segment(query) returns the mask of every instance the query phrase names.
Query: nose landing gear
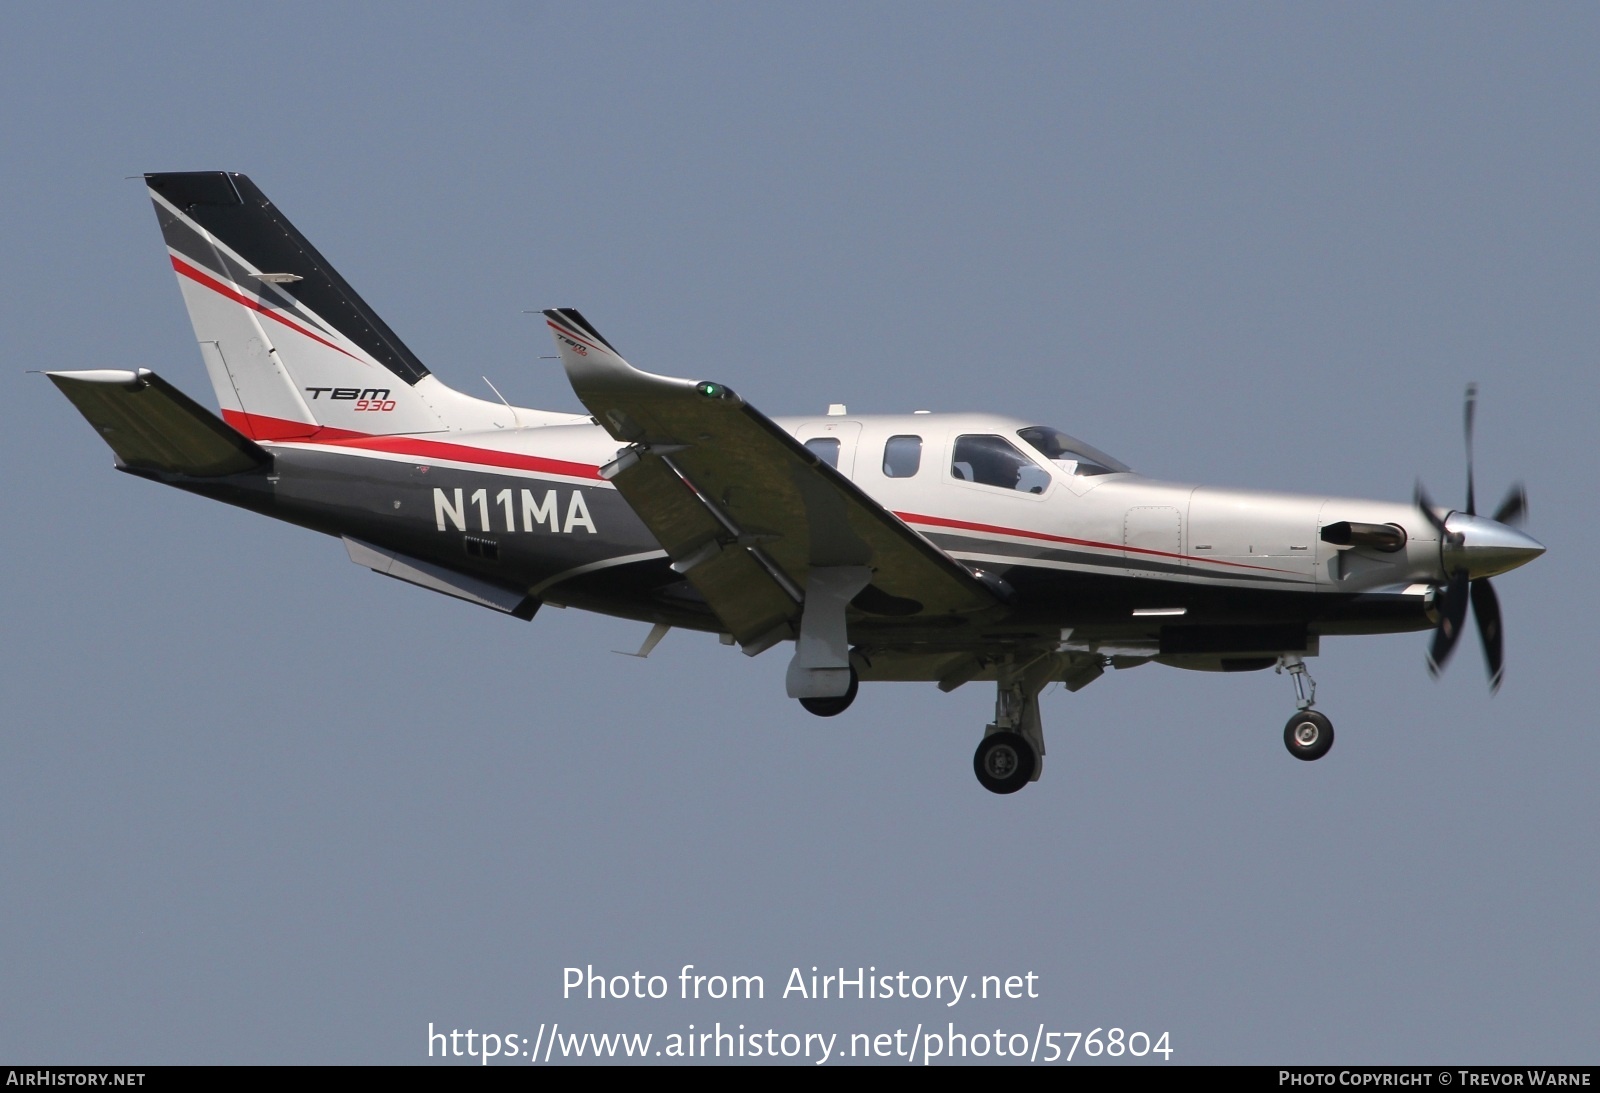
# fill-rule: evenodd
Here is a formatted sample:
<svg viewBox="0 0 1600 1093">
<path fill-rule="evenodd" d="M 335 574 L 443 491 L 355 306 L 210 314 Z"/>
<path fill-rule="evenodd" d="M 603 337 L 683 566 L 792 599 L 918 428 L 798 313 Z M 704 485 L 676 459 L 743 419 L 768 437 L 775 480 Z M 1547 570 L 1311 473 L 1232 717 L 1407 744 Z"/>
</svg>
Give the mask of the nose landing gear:
<svg viewBox="0 0 1600 1093">
<path fill-rule="evenodd" d="M 1333 744 L 1334 734 L 1332 725 L 1328 718 L 1316 711 L 1307 709 L 1299 712 L 1288 720 L 1284 732 L 1284 742 L 1291 755 L 1305 761 L 1313 761 L 1325 755 Z"/>
<path fill-rule="evenodd" d="M 1326 716 L 1312 709 L 1315 699 L 1315 683 L 1308 673 L 1302 658 L 1298 655 L 1288 654 L 1281 658 L 1277 671 L 1288 671 L 1296 689 L 1298 711 L 1287 723 L 1284 730 L 1284 743 L 1290 754 L 1303 761 L 1314 761 L 1327 754 L 1333 745 L 1334 733 L 1332 723 Z"/>
</svg>

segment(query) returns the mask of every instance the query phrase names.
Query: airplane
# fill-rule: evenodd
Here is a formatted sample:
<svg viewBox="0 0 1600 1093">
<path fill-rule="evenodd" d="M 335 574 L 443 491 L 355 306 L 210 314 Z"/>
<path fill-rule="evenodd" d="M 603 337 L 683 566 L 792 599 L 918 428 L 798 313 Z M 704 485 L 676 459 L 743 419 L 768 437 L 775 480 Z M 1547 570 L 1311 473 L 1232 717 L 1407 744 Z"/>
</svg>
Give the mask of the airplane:
<svg viewBox="0 0 1600 1093">
<path fill-rule="evenodd" d="M 1297 698 L 1283 741 L 1295 759 L 1319 760 L 1334 742 L 1305 665 L 1325 637 L 1433 630 L 1427 667 L 1443 670 L 1472 607 L 1494 690 L 1504 666 L 1500 608 L 1490 578 L 1536 559 L 1545 548 L 1517 528 L 1527 513 L 1526 491 L 1515 485 L 1491 516 L 1477 515 L 1471 460 L 1476 387 L 1466 397 L 1467 501 L 1460 511 L 1436 507 L 1418 484 L 1411 504 L 1201 486 L 1149 479 L 1098 449 L 1037 420 L 984 413 L 822 414 L 770 419 L 724 384 L 639 371 L 575 308 L 543 311 L 568 380 L 587 413 L 548 412 L 470 396 L 443 385 L 245 174 L 212 171 L 144 175 L 220 412 L 219 417 L 148 368 L 46 372 L 113 450 L 116 469 L 340 538 L 351 561 L 393 578 L 528 621 L 546 603 L 650 623 L 642 657 L 672 628 L 715 634 L 750 657 L 792 643 L 785 692 L 819 717 L 843 714 L 866 681 L 928 681 L 947 692 L 974 680 L 994 683 L 997 702 L 972 759 L 978 782 L 996 794 L 1014 793 L 1041 776 L 1045 751 L 1039 695 L 1052 682 L 1076 692 L 1107 672 L 1153 663 L 1205 671 L 1287 670 Z"/>
</svg>

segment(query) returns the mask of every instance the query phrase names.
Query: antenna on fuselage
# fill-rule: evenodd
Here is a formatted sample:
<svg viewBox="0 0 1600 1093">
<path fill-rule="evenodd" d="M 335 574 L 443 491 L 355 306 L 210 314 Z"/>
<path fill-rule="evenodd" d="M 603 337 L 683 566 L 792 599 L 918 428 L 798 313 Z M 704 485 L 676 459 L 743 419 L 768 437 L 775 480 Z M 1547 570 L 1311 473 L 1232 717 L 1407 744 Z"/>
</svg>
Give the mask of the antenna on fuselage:
<svg viewBox="0 0 1600 1093">
<path fill-rule="evenodd" d="M 520 429 L 520 421 L 516 409 L 503 395 L 487 376 L 483 376 L 484 383 L 489 386 L 491 390 L 511 412 L 513 419 L 513 426 Z"/>
</svg>

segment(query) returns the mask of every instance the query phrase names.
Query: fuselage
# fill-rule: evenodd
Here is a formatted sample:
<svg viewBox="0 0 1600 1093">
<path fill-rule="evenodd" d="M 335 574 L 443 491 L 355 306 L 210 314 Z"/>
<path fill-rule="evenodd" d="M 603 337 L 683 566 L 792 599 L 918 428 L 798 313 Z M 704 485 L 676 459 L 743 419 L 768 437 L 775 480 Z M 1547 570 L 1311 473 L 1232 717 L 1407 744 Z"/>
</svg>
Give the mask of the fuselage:
<svg viewBox="0 0 1600 1093">
<path fill-rule="evenodd" d="M 1003 644 L 1057 637 L 1090 650 L 1158 658 L 1185 667 L 1248 669 L 1285 648 L 1314 652 L 1321 635 L 1415 630 L 1429 627 L 1430 586 L 1441 579 L 1440 538 L 1413 506 L 1398 503 L 1217 488 L 1149 479 L 1085 446 L 1038 443 L 1038 423 L 990 414 L 919 413 L 779 418 L 780 425 L 915 530 L 1001 588 L 1007 605 L 983 624 L 981 641 Z M 172 482 L 280 518 L 528 592 L 540 601 L 715 633 L 719 620 L 669 563 L 656 541 L 598 470 L 618 452 L 618 442 L 584 417 L 566 423 L 473 432 L 323 437 L 272 443 L 272 473 L 220 482 Z M 851 641 L 895 657 L 975 641 L 973 634 L 865 614 L 851 620 Z M 1330 545 L 1318 533 L 1335 520 L 1395 526 L 1404 533 L 1401 550 Z"/>
</svg>

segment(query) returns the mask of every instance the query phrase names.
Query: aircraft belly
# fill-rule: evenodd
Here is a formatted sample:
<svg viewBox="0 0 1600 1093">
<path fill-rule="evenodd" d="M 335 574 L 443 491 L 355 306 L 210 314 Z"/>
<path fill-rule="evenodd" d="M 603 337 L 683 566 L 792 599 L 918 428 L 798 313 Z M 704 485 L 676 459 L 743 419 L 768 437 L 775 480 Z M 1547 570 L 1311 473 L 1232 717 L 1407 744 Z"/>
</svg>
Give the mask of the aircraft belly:
<svg viewBox="0 0 1600 1093">
<path fill-rule="evenodd" d="M 1298 624 L 1323 633 L 1360 633 L 1416 630 L 1430 627 L 1419 597 L 1394 594 L 1342 594 L 1319 591 L 1307 583 L 1235 587 L 1189 582 L 1180 574 L 1129 578 L 1120 572 L 1121 558 L 1098 564 L 1061 565 L 1044 548 L 1029 548 L 1045 556 L 1038 559 L 993 555 L 1011 564 L 996 570 L 1015 591 L 1016 606 L 1005 616 L 1007 625 L 1090 628 L 1096 633 L 1157 636 L 1162 630 L 1200 626 Z M 1135 616 L 1134 611 L 1181 610 L 1181 615 Z"/>
</svg>

